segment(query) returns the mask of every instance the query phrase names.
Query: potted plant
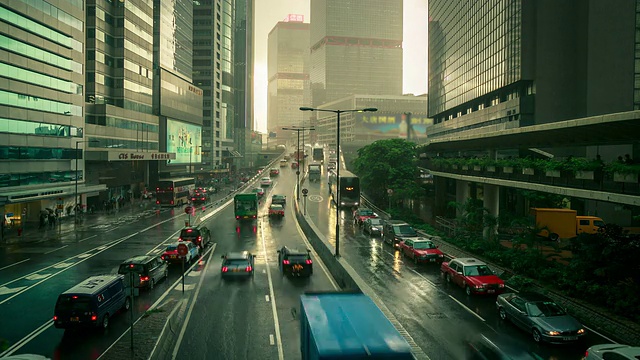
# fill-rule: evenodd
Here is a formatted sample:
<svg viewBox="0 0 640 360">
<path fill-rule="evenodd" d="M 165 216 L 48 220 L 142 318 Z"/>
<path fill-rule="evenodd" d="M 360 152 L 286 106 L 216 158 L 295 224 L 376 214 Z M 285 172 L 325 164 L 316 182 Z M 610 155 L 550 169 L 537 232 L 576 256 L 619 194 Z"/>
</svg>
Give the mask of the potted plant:
<svg viewBox="0 0 640 360">
<path fill-rule="evenodd" d="M 638 183 L 638 176 L 640 173 L 640 164 L 627 164 L 618 162 L 614 162 L 606 165 L 604 170 L 608 173 L 613 174 L 613 180 L 617 182 L 634 183 Z"/>
<path fill-rule="evenodd" d="M 548 160 L 540 163 L 544 171 L 546 176 L 551 177 L 559 178 L 561 175 L 561 171 L 564 170 L 564 165 L 562 162 L 555 160 Z"/>
</svg>

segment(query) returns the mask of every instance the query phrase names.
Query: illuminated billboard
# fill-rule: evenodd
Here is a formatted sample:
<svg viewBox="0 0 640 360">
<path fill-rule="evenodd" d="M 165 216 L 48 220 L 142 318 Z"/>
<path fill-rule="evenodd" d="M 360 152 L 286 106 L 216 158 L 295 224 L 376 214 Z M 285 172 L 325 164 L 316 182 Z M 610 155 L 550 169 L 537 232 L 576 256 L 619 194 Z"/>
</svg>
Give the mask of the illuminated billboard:
<svg viewBox="0 0 640 360">
<path fill-rule="evenodd" d="M 202 150 L 201 145 L 201 126 L 169 119 L 167 119 L 167 153 L 176 153 L 176 159 L 166 162 L 170 164 L 179 164 L 200 163 Z"/>
<path fill-rule="evenodd" d="M 356 127 L 354 134 L 357 140 L 371 140 L 373 141 L 381 139 L 398 138 L 407 138 L 407 133 L 409 129 L 404 114 L 366 113 L 356 113 Z M 433 119 L 429 118 L 425 115 L 412 114 L 410 118 L 411 130 L 411 137 L 415 139 L 426 139 L 426 129 L 433 124 Z"/>
</svg>

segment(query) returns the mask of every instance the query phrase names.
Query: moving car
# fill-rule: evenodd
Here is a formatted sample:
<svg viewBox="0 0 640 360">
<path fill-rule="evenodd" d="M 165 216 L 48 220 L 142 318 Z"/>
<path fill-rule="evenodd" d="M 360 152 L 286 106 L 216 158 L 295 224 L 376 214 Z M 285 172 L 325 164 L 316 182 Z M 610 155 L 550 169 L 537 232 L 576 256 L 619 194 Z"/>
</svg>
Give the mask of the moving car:
<svg viewBox="0 0 640 360">
<path fill-rule="evenodd" d="M 618 360 L 635 360 L 640 359 L 640 347 L 617 344 L 599 344 L 590 347 L 586 351 L 583 358 L 585 360 L 607 360 L 611 359 Z"/>
<path fill-rule="evenodd" d="M 133 271 L 135 275 L 133 286 L 140 288 L 144 288 L 153 289 L 156 283 L 168 277 L 168 267 L 167 263 L 157 256 L 153 255 L 139 255 L 126 260 L 119 266 L 118 274 L 124 275 L 126 285 L 130 282 L 128 278 Z"/>
<path fill-rule="evenodd" d="M 379 218 L 369 218 L 364 221 L 363 226 L 363 233 L 367 233 L 371 236 L 381 236 L 382 234 L 383 224 L 383 220 Z"/>
<path fill-rule="evenodd" d="M 186 227 L 183 229 L 181 231 L 178 241 L 189 241 L 193 243 L 202 249 L 203 248 L 210 244 L 211 240 L 210 232 L 208 228 L 204 226 L 199 226 L 195 227 Z"/>
<path fill-rule="evenodd" d="M 252 191 L 254 193 L 259 197 L 257 198 L 261 198 L 265 193 L 264 189 L 260 187 L 261 188 L 253 188 Z"/>
<path fill-rule="evenodd" d="M 277 168 L 271 168 L 270 171 L 270 176 L 275 176 L 279 175 L 279 169 Z"/>
<path fill-rule="evenodd" d="M 311 276 L 313 273 L 313 263 L 310 254 L 310 250 L 302 251 L 284 246 L 278 252 L 278 261 L 282 275 L 301 276 Z"/>
<path fill-rule="evenodd" d="M 223 260 L 221 267 L 221 275 L 223 279 L 231 277 L 249 277 L 253 276 L 254 272 L 255 255 L 253 255 L 247 251 L 241 252 L 231 252 L 221 256 Z"/>
<path fill-rule="evenodd" d="M 268 213 L 269 217 L 277 217 L 281 218 L 285 216 L 285 212 L 284 207 L 280 204 L 271 204 L 269 208 Z"/>
<path fill-rule="evenodd" d="M 421 262 L 428 263 L 434 263 L 441 264 L 444 260 L 444 255 L 432 241 L 424 237 L 419 237 L 415 238 L 409 238 L 399 243 L 399 249 L 403 255 L 413 259 L 414 263 L 417 264 Z"/>
<path fill-rule="evenodd" d="M 78 284 L 59 295 L 55 307 L 53 321 L 56 328 L 68 329 L 72 328 L 89 327 L 108 329 L 110 317 L 121 311 L 128 311 L 132 302 L 125 286 L 123 275 L 101 275 L 91 277 Z"/>
<path fill-rule="evenodd" d="M 270 177 L 263 177 L 260 182 L 261 186 L 271 186 L 272 184 L 272 179 L 271 181 Z"/>
<path fill-rule="evenodd" d="M 299 165 L 297 161 L 296 163 L 295 161 L 291 163 L 291 168 L 294 169 L 298 169 Z"/>
<path fill-rule="evenodd" d="M 455 258 L 448 262 L 441 263 L 441 274 L 447 283 L 453 283 L 465 289 L 466 295 L 479 294 L 499 294 L 504 292 L 505 286 L 503 280 L 498 277 L 484 262 L 474 258 Z"/>
<path fill-rule="evenodd" d="M 274 204 L 279 204 L 285 206 L 286 204 L 286 196 L 284 195 L 275 194 L 273 195 L 272 196 L 271 203 Z"/>
<path fill-rule="evenodd" d="M 177 242 L 168 245 L 165 251 L 161 257 L 164 260 L 170 263 L 181 263 L 182 260 L 178 253 L 178 245 L 183 244 L 187 245 L 188 251 L 184 261 L 188 264 L 199 257 L 199 248 L 193 243 L 189 241 L 185 241 L 183 242 Z"/>
<path fill-rule="evenodd" d="M 563 343 L 576 341 L 580 339 L 585 335 L 586 331 L 583 325 L 574 318 L 567 314 L 565 310 L 551 299 L 539 293 L 527 292 L 521 292 L 519 293 L 507 293 L 499 295 L 496 300 L 496 307 L 500 317 L 503 320 L 509 320 L 518 327 L 531 334 L 535 342 Z"/>
<path fill-rule="evenodd" d="M 383 240 L 391 245 L 395 248 L 399 247 L 399 243 L 407 238 L 414 237 L 418 237 L 417 232 L 407 223 L 403 221 L 399 220 L 388 220 L 384 222 L 382 232 Z"/>
<path fill-rule="evenodd" d="M 206 204 L 206 203 L 209 199 L 208 193 L 194 193 L 191 197 L 191 203 L 194 205 Z"/>
<path fill-rule="evenodd" d="M 369 218 L 377 218 L 378 216 L 372 209 L 366 208 L 358 208 L 353 211 L 353 215 L 354 223 L 358 225 L 358 226 L 362 226 L 364 221 Z"/>
<path fill-rule="evenodd" d="M 281 161 L 280 159 L 279 165 L 280 163 L 280 167 L 286 167 L 288 164 L 288 160 L 286 159 L 282 159 Z"/>
</svg>

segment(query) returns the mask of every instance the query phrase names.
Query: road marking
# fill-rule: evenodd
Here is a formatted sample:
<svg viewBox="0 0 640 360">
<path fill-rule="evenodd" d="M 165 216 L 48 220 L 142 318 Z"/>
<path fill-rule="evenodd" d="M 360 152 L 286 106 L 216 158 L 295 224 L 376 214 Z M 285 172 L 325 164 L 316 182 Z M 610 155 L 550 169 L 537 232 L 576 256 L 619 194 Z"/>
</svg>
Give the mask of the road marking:
<svg viewBox="0 0 640 360">
<path fill-rule="evenodd" d="M 265 299 L 267 303 L 268 301 L 269 303 L 270 299 L 269 295 L 265 295 Z"/>
<path fill-rule="evenodd" d="M 177 342 L 172 355 L 172 359 L 176 359 L 178 351 L 190 320 L 193 309 L 197 300 L 198 295 L 202 287 L 202 284 L 209 266 L 205 266 L 203 270 L 203 274 L 200 278 L 195 293 L 188 310 L 181 330 L 178 337 Z M 214 244 L 209 254 L 209 258 L 207 261 L 207 263 L 211 263 L 208 260 L 210 260 L 217 244 Z"/>
<path fill-rule="evenodd" d="M 21 290 L 21 289 L 25 288 L 25 286 L 13 288 L 3 287 L 5 286 L 1 287 L 0 288 L 0 296 L 3 295 L 14 293 Z"/>
<path fill-rule="evenodd" d="M 482 321 L 485 322 L 485 318 L 484 320 L 480 315 L 476 313 L 458 300 L 454 297 L 453 296 L 448 294 L 449 297 L 461 306 L 470 313 L 472 314 Z"/>
<path fill-rule="evenodd" d="M 79 240 L 78 242 L 81 242 L 91 239 L 95 237 L 97 237 L 97 235 L 94 235 L 90 236 L 84 239 Z"/>
<path fill-rule="evenodd" d="M 0 271 L 8 268 L 19 264 L 30 260 L 30 258 L 28 258 L 26 259 L 21 261 L 5 266 L 1 268 L 0 267 Z"/>
<path fill-rule="evenodd" d="M 70 245 L 64 245 L 64 246 L 48 251 L 43 254 L 49 254 L 58 250 L 60 250 L 69 246 Z"/>
<path fill-rule="evenodd" d="M 74 265 L 74 263 L 68 263 L 62 262 L 57 264 L 56 264 L 52 266 L 52 268 L 56 269 L 65 268 Z M 41 270 L 45 270 L 47 268 L 45 268 Z"/>
<path fill-rule="evenodd" d="M 283 360 L 284 358 L 282 343 L 279 326 L 279 321 L 278 319 L 276 302 L 271 274 L 270 269 L 268 262 L 268 258 L 266 246 L 266 242 L 264 236 L 264 222 L 260 222 L 261 232 L 261 237 L 262 243 L 265 262 L 266 263 L 267 275 L 269 286 L 269 290 L 272 301 L 271 302 L 274 322 L 275 328 L 275 335 L 277 343 L 278 352 L 278 356 L 279 360 Z"/>
<path fill-rule="evenodd" d="M 52 320 L 48 320 L 48 321 L 41 325 L 29 334 L 17 342 L 0 354 L 0 358 L 5 357 L 11 355 L 21 348 L 34 338 L 41 334 L 43 332 L 50 327 L 54 325 Z"/>
<path fill-rule="evenodd" d="M 26 277 L 24 278 L 27 280 L 33 281 L 34 280 L 40 280 L 48 277 L 52 274 L 33 274 Z"/>
<path fill-rule="evenodd" d="M 194 284 L 185 284 L 184 286 L 184 290 L 186 291 L 190 291 L 194 289 L 196 285 Z M 178 284 L 178 285 L 174 287 L 175 292 L 176 291 L 180 291 L 181 293 L 183 286 L 182 288 L 182 284 Z"/>
<path fill-rule="evenodd" d="M 82 259 L 92 256 L 92 254 L 90 253 L 82 253 L 84 254 L 80 254 L 75 257 Z M 104 250 L 103 248 L 101 251 Z"/>
<path fill-rule="evenodd" d="M 271 334 L 269 336 L 270 341 L 270 345 L 273 345 L 271 346 L 275 345 L 274 336 L 275 335 Z"/>
</svg>

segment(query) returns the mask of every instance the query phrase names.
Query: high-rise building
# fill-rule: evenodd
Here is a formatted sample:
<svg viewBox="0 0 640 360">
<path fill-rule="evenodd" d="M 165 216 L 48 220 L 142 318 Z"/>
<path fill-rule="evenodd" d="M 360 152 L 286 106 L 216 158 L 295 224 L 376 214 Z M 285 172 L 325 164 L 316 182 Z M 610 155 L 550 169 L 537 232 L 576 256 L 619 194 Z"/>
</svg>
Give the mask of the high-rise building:
<svg viewBox="0 0 640 360">
<path fill-rule="evenodd" d="M 203 90 L 202 164 L 205 170 L 220 172 L 229 168 L 229 162 L 224 163 L 222 154 L 223 144 L 233 144 L 234 118 L 235 114 L 234 93 L 234 36 L 233 26 L 235 7 L 235 0 L 224 0 L 216 2 L 209 0 L 194 1 L 193 34 L 193 78 L 194 84 Z"/>
<path fill-rule="evenodd" d="M 640 17 L 640 8 L 634 0 L 610 2 L 598 0 L 540 1 L 516 1 L 492 0 L 479 2 L 459 0 L 429 0 L 429 116 L 434 119 L 434 126 L 429 129 L 429 137 L 434 138 L 463 133 L 471 135 L 490 130 L 506 129 L 610 113 L 640 109 L 640 55 L 633 50 L 640 47 L 637 24 Z"/>
<path fill-rule="evenodd" d="M 87 0 L 86 5 L 86 83 L 85 91 L 86 111 L 86 132 L 89 142 L 87 156 L 88 182 L 106 184 L 109 190 L 89 200 L 90 205 L 100 206 L 99 202 L 131 196 L 139 196 L 149 184 L 150 162 L 154 170 L 158 158 L 169 158 L 168 154 L 159 154 L 159 120 L 153 109 L 153 81 L 154 77 L 153 54 L 153 3 L 147 0 L 131 0 L 124 2 L 114 2 L 102 0 Z"/>
<path fill-rule="evenodd" d="M 403 0 L 378 0 L 356 1 L 332 0 L 311 0 L 310 41 L 310 82 L 313 108 L 325 103 L 356 94 L 381 95 L 402 95 L 402 71 L 403 55 L 402 51 L 403 31 Z"/>
<path fill-rule="evenodd" d="M 234 161 L 234 165 L 238 168 L 255 166 L 257 155 L 251 145 L 251 135 L 254 127 L 253 106 L 253 86 L 254 40 L 253 35 L 255 7 L 254 0 L 236 0 L 236 6 L 234 26 L 234 79 L 235 101 L 234 142 L 231 146 L 224 144 L 222 155 L 226 161 Z"/>
<path fill-rule="evenodd" d="M 31 220 L 37 223 L 45 209 L 63 210 L 62 215 L 74 206 L 76 195 L 102 190 L 105 186 L 86 186 L 84 179 L 84 150 L 87 139 L 84 129 L 84 70 L 85 15 L 84 2 L 80 0 L 51 2 L 14 0 L 0 2 L 0 203 L 1 221 L 20 226 Z"/>
<path fill-rule="evenodd" d="M 303 15 L 297 15 L 291 14 L 283 21 L 277 23 L 268 35 L 268 63 L 267 67 L 268 73 L 268 100 L 267 105 L 268 109 L 267 128 L 269 133 L 276 132 L 279 142 L 291 135 L 289 131 L 283 132 L 279 130 L 283 127 L 295 125 L 302 126 L 306 114 L 300 111 L 298 107 L 311 105 L 305 101 L 305 90 L 309 89 L 309 75 L 308 71 L 309 57 L 309 24 L 303 22 Z"/>
</svg>

